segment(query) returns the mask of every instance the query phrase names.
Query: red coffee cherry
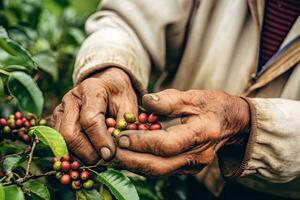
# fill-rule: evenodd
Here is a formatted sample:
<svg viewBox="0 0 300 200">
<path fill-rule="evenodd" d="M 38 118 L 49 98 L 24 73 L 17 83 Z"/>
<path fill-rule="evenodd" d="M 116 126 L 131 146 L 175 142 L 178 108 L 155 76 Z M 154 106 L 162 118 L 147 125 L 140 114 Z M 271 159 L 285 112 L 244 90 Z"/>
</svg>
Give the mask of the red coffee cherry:
<svg viewBox="0 0 300 200">
<path fill-rule="evenodd" d="M 145 123 L 147 121 L 148 117 L 146 113 L 141 113 L 140 115 L 139 113 L 138 119 L 140 123 Z"/>
<path fill-rule="evenodd" d="M 7 124 L 7 120 L 5 118 L 1 118 L 0 120 L 0 124 L 3 126 L 6 126 Z"/>
<path fill-rule="evenodd" d="M 161 128 L 161 124 L 156 122 L 157 123 L 154 123 L 149 126 L 149 130 L 160 130 Z"/>
<path fill-rule="evenodd" d="M 82 179 L 84 181 L 89 179 L 90 173 L 87 171 L 82 171 L 80 174 L 81 181 Z"/>
<path fill-rule="evenodd" d="M 20 127 L 23 126 L 23 122 L 22 119 L 17 119 L 15 123 L 16 125 L 16 126 Z"/>
<path fill-rule="evenodd" d="M 20 112 L 16 112 L 15 114 L 15 118 L 18 119 L 22 119 L 22 113 Z"/>
<path fill-rule="evenodd" d="M 65 155 L 61 157 L 61 161 L 70 161 L 70 156 L 69 155 Z"/>
<path fill-rule="evenodd" d="M 128 124 L 126 127 L 127 130 L 137 130 L 138 129 L 138 125 L 135 123 L 130 123 L 132 124 Z"/>
<path fill-rule="evenodd" d="M 22 141 L 27 144 L 30 143 L 31 139 L 28 135 L 24 134 L 23 136 L 22 134 Z"/>
<path fill-rule="evenodd" d="M 54 161 L 53 168 L 55 171 L 59 171 L 61 169 L 61 165 L 62 163 L 60 161 L 56 161 L 55 163 Z"/>
<path fill-rule="evenodd" d="M 28 120 L 30 120 L 34 117 L 32 113 L 27 113 L 26 118 Z"/>
<path fill-rule="evenodd" d="M 129 123 L 132 123 L 136 122 L 136 115 L 135 117 L 134 113 L 125 113 L 124 116 L 125 121 Z"/>
<path fill-rule="evenodd" d="M 82 188 L 82 184 L 80 180 L 75 180 L 77 181 L 72 181 L 72 184 L 71 185 L 74 190 L 78 190 Z"/>
<path fill-rule="evenodd" d="M 67 174 L 66 174 L 62 175 L 62 177 L 60 179 L 60 183 L 63 185 L 68 185 L 70 183 L 71 179 L 69 175 Z"/>
<path fill-rule="evenodd" d="M 79 177 L 79 172 L 77 171 L 71 171 L 70 173 L 70 177 L 74 180 L 78 179 Z"/>
<path fill-rule="evenodd" d="M 74 171 L 75 170 L 79 169 L 80 165 L 78 161 L 73 161 L 71 165 L 71 167 Z"/>
<path fill-rule="evenodd" d="M 94 185 L 94 181 L 90 179 L 88 180 L 87 181 L 83 183 L 83 187 L 86 189 L 92 189 Z"/>
<path fill-rule="evenodd" d="M 53 156 L 51 160 L 52 162 L 53 163 L 54 163 L 60 160 L 57 159 L 59 158 L 54 157 Z"/>
<path fill-rule="evenodd" d="M 110 134 L 114 134 L 113 133 L 115 130 L 115 128 L 113 127 L 108 127 L 108 129 L 107 129 Z"/>
<path fill-rule="evenodd" d="M 23 135 L 25 135 L 26 134 L 24 130 L 20 130 L 19 132 L 18 130 L 18 137 L 22 139 Z"/>
<path fill-rule="evenodd" d="M 23 125 L 27 128 L 29 128 L 31 125 L 29 121 L 25 121 L 24 123 L 23 121 Z"/>
<path fill-rule="evenodd" d="M 148 122 L 152 123 L 156 122 L 158 118 L 155 114 L 151 113 L 148 117 Z"/>
<path fill-rule="evenodd" d="M 138 130 L 148 130 L 148 128 L 146 124 L 138 124 Z"/>
<path fill-rule="evenodd" d="M 67 171 L 70 170 L 71 166 L 69 162 L 70 161 L 62 161 L 61 164 L 61 168 L 63 171 Z"/>
<path fill-rule="evenodd" d="M 115 127 L 116 126 L 116 122 L 115 119 L 111 118 L 108 118 L 105 120 L 107 127 Z"/>
</svg>

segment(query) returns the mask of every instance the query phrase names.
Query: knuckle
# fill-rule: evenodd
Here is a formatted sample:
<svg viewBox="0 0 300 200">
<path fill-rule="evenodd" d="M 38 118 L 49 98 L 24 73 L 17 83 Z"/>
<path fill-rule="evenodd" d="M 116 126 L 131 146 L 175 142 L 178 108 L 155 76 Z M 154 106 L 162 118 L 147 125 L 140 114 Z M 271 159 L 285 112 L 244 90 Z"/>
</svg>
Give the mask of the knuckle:
<svg viewBox="0 0 300 200">
<path fill-rule="evenodd" d="M 93 111 L 85 111 L 84 116 L 82 117 L 80 117 L 80 123 L 83 127 L 83 128 L 87 129 L 91 127 L 94 127 L 97 123 L 97 117 L 98 113 L 95 114 Z"/>
</svg>

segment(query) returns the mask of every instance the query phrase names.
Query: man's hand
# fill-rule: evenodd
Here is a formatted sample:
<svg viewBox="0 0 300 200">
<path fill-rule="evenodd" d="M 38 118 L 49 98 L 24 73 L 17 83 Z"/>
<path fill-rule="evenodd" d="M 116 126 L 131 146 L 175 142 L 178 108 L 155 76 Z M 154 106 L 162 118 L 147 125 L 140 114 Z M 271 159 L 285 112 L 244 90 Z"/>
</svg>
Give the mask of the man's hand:
<svg viewBox="0 0 300 200">
<path fill-rule="evenodd" d="M 137 105 L 137 98 L 128 76 L 123 70 L 116 68 L 109 68 L 88 78 L 67 93 L 63 98 L 62 102 L 55 110 L 53 116 L 53 123 L 55 127 L 63 136 L 66 141 L 68 146 L 73 153 L 84 161 L 90 163 L 97 161 L 101 157 L 106 160 L 110 159 L 114 156 L 116 149 L 115 145 L 111 136 L 107 129 L 105 122 L 105 116 L 112 116 L 117 118 L 121 118 L 125 112 L 132 112 L 137 115 L 138 110 Z"/>
<path fill-rule="evenodd" d="M 212 161 L 216 153 L 221 147 L 227 143 L 232 143 L 237 139 L 246 135 L 249 127 L 249 108 L 247 102 L 239 97 L 229 95 L 225 93 L 221 92 L 194 90 L 183 92 L 171 89 L 154 94 L 148 94 L 143 97 L 143 107 L 152 112 L 173 117 L 182 117 L 182 124 L 170 127 L 166 130 L 148 131 L 125 131 L 117 137 L 118 146 L 117 153 L 114 162 L 122 168 L 147 176 L 162 176 L 177 173 L 193 173 L 197 172 Z"/>
</svg>

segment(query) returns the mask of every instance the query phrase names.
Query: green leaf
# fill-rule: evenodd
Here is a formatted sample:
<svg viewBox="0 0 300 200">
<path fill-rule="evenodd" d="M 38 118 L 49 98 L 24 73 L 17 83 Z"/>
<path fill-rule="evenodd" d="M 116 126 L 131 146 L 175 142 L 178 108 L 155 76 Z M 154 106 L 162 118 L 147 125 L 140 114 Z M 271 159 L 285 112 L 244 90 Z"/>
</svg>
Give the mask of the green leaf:
<svg viewBox="0 0 300 200">
<path fill-rule="evenodd" d="M 159 200 L 159 199 L 156 195 L 156 193 L 153 187 L 151 187 L 151 186 L 147 180 L 135 179 L 131 179 L 133 183 L 135 186 L 140 198 L 144 200 Z"/>
<path fill-rule="evenodd" d="M 27 71 L 27 68 L 21 65 L 9 65 L 5 66 L 2 68 L 9 72 L 16 71 Z"/>
<path fill-rule="evenodd" d="M 8 171 L 6 172 L 11 172 L 13 170 L 17 167 L 20 160 L 21 160 L 21 156 L 15 155 L 17 156 L 13 156 L 5 158 L 3 162 L 3 166 L 4 170 Z"/>
<path fill-rule="evenodd" d="M 57 81 L 58 79 L 58 69 L 57 69 L 54 57 L 52 55 L 44 53 L 42 53 L 34 56 L 33 58 L 36 62 L 37 63 L 39 68 L 47 73 L 52 77 L 54 81 Z"/>
<path fill-rule="evenodd" d="M 113 195 L 119 200 L 139 200 L 139 197 L 134 185 L 132 183 L 130 179 L 120 172 L 112 169 L 109 169 L 105 171 L 100 173 L 99 173 L 93 170 L 90 170 L 96 174 L 96 180 L 101 183 L 107 186 Z"/>
<path fill-rule="evenodd" d="M 32 78 L 30 76 L 23 72 L 18 71 L 16 72 L 12 72 L 10 77 L 8 79 L 7 84 L 9 92 L 17 101 L 20 108 L 23 112 L 30 112 L 35 114 L 38 116 L 40 116 L 42 112 L 44 101 L 43 95 L 39 88 Z"/>
<path fill-rule="evenodd" d="M 37 196 L 41 199 L 46 200 L 50 200 L 50 194 L 46 186 L 42 183 L 36 180 L 31 180 L 29 181 L 24 183 L 24 188 L 28 189 L 30 192 L 31 193 Z"/>
<path fill-rule="evenodd" d="M 10 185 L 12 186 L 6 186 L 2 188 L 4 188 L 5 196 L 6 197 L 5 200 L 25 200 L 24 195 L 21 189 L 15 185 Z"/>
<path fill-rule="evenodd" d="M 94 189 L 90 190 L 86 190 L 85 189 L 81 190 L 77 192 L 76 193 L 77 196 L 79 200 L 101 200 L 103 199 L 98 191 Z"/>
<path fill-rule="evenodd" d="M 18 57 L 23 59 L 24 61 L 30 68 L 37 69 L 36 63 L 34 62 L 30 53 L 24 48 L 16 42 L 8 37 L 8 35 L 5 29 L 1 26 L 0 27 L 0 48 L 1 48 L 13 56 Z"/>
<path fill-rule="evenodd" d="M 2 77 L 0 77 L 0 97 L 6 96 L 5 95 L 4 85 Z"/>
<path fill-rule="evenodd" d="M 0 200 L 5 200 L 5 194 L 4 189 L 1 183 L 0 184 Z"/>
<path fill-rule="evenodd" d="M 100 191 L 101 196 L 102 194 L 103 200 L 112 200 L 112 198 L 111 194 L 109 190 L 105 185 L 101 184 Z"/>
<path fill-rule="evenodd" d="M 59 158 L 63 156 L 63 155 L 67 155 L 69 154 L 68 151 L 66 144 L 61 134 L 54 129 L 46 126 L 35 126 L 30 129 L 34 130 L 34 132 L 33 132 L 38 139 L 46 145 L 48 145 L 51 149 L 54 155 Z"/>
</svg>

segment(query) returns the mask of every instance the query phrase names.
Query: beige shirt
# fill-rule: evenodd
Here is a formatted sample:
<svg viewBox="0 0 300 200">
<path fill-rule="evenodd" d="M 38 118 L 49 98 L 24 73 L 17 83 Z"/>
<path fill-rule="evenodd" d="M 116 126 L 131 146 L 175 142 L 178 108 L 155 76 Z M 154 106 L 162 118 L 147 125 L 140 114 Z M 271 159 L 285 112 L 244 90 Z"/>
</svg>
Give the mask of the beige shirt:
<svg viewBox="0 0 300 200">
<path fill-rule="evenodd" d="M 168 88 L 175 88 L 183 90 L 192 89 L 198 89 L 221 90 L 234 95 L 247 95 L 251 108 L 252 130 L 242 165 L 234 166 L 230 168 L 225 166 L 232 166 L 231 159 L 224 158 L 223 175 L 238 177 L 239 182 L 249 187 L 274 194 L 300 198 L 300 68 L 299 64 L 300 56 L 300 26 L 300 17 L 295 23 L 282 44 L 278 54 L 265 64 L 265 68 L 261 74 L 255 75 L 260 44 L 260 34 L 263 20 L 264 0 L 134 0 L 103 0 L 98 11 L 89 18 L 86 24 L 86 29 L 89 35 L 82 45 L 76 60 L 73 80 L 77 84 L 92 73 L 114 65 L 126 71 L 130 76 L 134 86 L 141 94 L 145 93 L 148 84 L 151 70 L 159 76 L 155 86 L 156 90 Z"/>
</svg>

